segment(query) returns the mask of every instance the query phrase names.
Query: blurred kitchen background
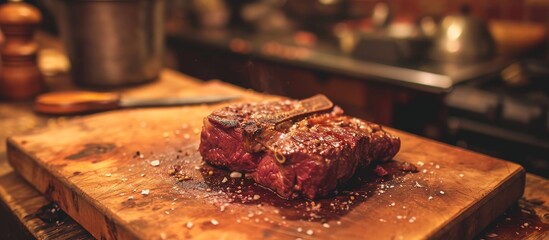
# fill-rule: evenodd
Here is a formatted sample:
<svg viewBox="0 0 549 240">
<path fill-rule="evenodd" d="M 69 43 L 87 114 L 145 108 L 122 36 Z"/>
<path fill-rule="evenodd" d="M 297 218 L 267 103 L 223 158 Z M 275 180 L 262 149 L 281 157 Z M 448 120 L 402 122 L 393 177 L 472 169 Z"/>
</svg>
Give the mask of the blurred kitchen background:
<svg viewBox="0 0 549 240">
<path fill-rule="evenodd" d="M 361 0 L 166 0 L 166 39 L 165 66 L 204 80 L 217 79 L 263 92 L 302 99 L 321 92 L 329 97 L 350 115 L 367 119 L 399 129 L 522 164 L 529 172 L 549 177 L 549 42 L 546 37 L 549 26 L 549 0 L 479 0 L 461 1 L 439 0 L 403 0 L 383 1 Z M 56 26 L 43 1 L 30 2 L 44 11 L 42 30 L 57 35 Z"/>
</svg>

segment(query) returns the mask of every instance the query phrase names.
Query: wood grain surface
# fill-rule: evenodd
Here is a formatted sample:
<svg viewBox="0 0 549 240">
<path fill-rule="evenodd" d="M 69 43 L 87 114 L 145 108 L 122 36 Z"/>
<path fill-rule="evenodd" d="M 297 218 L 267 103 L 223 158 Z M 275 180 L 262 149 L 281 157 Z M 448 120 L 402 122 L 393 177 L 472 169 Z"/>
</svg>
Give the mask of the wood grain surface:
<svg viewBox="0 0 549 240">
<path fill-rule="evenodd" d="M 338 239 L 344 238 L 359 239 L 366 237 L 373 239 L 472 238 L 520 197 L 524 191 L 525 171 L 518 165 L 432 141 L 395 130 L 390 130 L 402 138 L 402 148 L 395 161 L 413 163 L 419 168 L 419 173 L 411 173 L 381 182 L 375 182 L 369 194 L 354 196 L 353 190 L 333 199 L 340 201 L 342 196 L 347 198 L 349 207 L 332 216 L 311 220 L 292 216 L 295 209 L 270 203 L 267 191 L 243 203 L 235 200 L 225 187 L 238 186 L 228 173 L 204 166 L 197 150 L 203 117 L 224 104 L 219 105 L 112 111 L 78 119 L 56 126 L 8 138 L 8 156 L 10 164 L 29 182 L 47 197 L 57 202 L 60 207 L 97 238 L 117 239 L 278 239 L 315 238 Z M 217 83 L 201 91 L 237 92 L 246 96 L 242 101 L 264 100 L 270 97 Z M 179 182 L 167 173 L 176 164 L 181 165 L 192 180 Z M 305 201 L 300 203 L 309 206 L 304 211 L 314 214 L 318 202 Z M 210 170 L 215 170 L 214 176 L 209 176 Z M 228 182 L 222 183 L 224 177 L 230 178 Z"/>
</svg>

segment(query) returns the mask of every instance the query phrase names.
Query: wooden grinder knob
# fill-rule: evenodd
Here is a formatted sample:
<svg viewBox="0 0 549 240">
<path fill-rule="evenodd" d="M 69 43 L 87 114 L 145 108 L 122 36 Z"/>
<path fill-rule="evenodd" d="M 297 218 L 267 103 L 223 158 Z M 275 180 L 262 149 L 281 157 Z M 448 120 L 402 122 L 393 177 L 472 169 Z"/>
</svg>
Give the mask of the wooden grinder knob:
<svg viewBox="0 0 549 240">
<path fill-rule="evenodd" d="M 43 78 L 38 68 L 36 55 L 38 49 L 38 45 L 33 39 L 34 32 L 41 19 L 41 14 L 36 8 L 28 4 L 17 1 L 12 1 L 0 6 L 0 28 L 4 35 L 5 41 L 0 51 L 0 56 L 2 60 L 2 65 L 0 71 L 0 95 L 9 100 L 26 100 L 31 99 L 37 94 L 43 91 L 45 87 Z"/>
</svg>

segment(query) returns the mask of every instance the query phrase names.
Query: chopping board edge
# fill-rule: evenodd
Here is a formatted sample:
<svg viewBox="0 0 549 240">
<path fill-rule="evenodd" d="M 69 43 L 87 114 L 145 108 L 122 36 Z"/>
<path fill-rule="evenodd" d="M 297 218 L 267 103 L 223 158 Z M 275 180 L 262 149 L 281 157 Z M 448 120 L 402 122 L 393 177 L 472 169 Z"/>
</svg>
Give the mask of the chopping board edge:
<svg viewBox="0 0 549 240">
<path fill-rule="evenodd" d="M 508 162 L 505 164 L 510 164 L 518 166 L 518 168 L 490 192 L 485 196 L 479 199 L 480 204 L 471 204 L 453 220 L 449 220 L 438 229 L 435 229 L 427 239 L 472 239 L 475 237 L 495 219 L 502 214 L 522 197 L 524 193 L 526 180 L 526 172 L 524 168 L 517 164 Z M 508 196 L 501 201 L 493 201 L 500 196 Z M 499 204 L 492 204 L 495 202 L 499 202 Z M 485 206 L 491 204 L 490 208 Z"/>
<path fill-rule="evenodd" d="M 55 202 L 59 207 L 87 230 L 91 234 L 98 239 L 139 239 L 140 234 L 135 230 L 121 223 L 125 222 L 113 214 L 106 207 L 99 204 L 91 205 L 95 201 L 90 201 L 90 197 L 60 175 L 50 171 L 38 161 L 31 159 L 35 156 L 29 156 L 23 152 L 20 144 L 11 137 L 6 140 L 8 161 L 13 168 L 18 173 L 32 186 L 45 196 L 49 200 Z M 32 179 L 40 179 L 43 181 L 37 181 Z M 69 187 L 73 186 L 76 191 Z M 103 229 L 101 226 L 107 226 Z"/>
</svg>

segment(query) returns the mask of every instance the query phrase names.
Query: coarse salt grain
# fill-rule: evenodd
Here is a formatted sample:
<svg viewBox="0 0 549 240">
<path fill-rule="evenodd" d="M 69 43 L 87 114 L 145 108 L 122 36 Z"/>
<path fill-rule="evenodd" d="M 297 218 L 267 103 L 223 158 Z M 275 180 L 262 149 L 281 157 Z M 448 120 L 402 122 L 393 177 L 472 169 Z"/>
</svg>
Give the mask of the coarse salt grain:
<svg viewBox="0 0 549 240">
<path fill-rule="evenodd" d="M 432 200 L 433 198 L 434 197 L 430 196 L 429 195 L 428 200 Z"/>
<path fill-rule="evenodd" d="M 222 183 L 226 183 L 228 180 L 225 176 L 222 181 Z"/>
<path fill-rule="evenodd" d="M 253 196 L 254 201 L 255 200 L 259 200 L 260 198 L 260 196 L 256 194 L 256 195 Z"/>
<path fill-rule="evenodd" d="M 494 233 L 490 233 L 486 235 L 487 237 L 492 238 L 496 237 L 499 235 Z"/>
<path fill-rule="evenodd" d="M 327 223 L 323 223 L 323 227 L 328 228 L 330 228 L 330 225 Z"/>
<path fill-rule="evenodd" d="M 150 162 L 150 165 L 155 167 L 160 165 L 160 160 L 154 160 Z"/>
<path fill-rule="evenodd" d="M 391 202 L 393 203 L 389 204 L 389 206 L 395 206 L 397 204 L 395 202 Z"/>
<path fill-rule="evenodd" d="M 133 196 L 129 196 L 128 199 L 129 200 L 133 200 L 135 198 Z"/>
<path fill-rule="evenodd" d="M 113 175 L 110 173 L 106 173 L 105 176 L 110 177 Z"/>
<path fill-rule="evenodd" d="M 423 162 L 419 161 L 417 163 L 418 166 L 422 166 L 425 164 Z"/>
<path fill-rule="evenodd" d="M 464 177 L 464 174 L 459 174 L 459 177 Z"/>
<path fill-rule="evenodd" d="M 415 187 L 421 188 L 422 187 L 424 186 L 420 185 L 416 180 L 415 182 Z"/>
<path fill-rule="evenodd" d="M 141 192 L 142 195 L 148 195 L 150 192 L 150 190 L 148 189 L 143 189 Z"/>
<path fill-rule="evenodd" d="M 242 177 L 242 173 L 234 171 L 235 172 L 231 172 L 230 175 L 231 178 L 240 178 Z"/>
<path fill-rule="evenodd" d="M 302 228 L 300 227 L 298 227 L 297 230 L 297 232 L 302 232 Z"/>
<path fill-rule="evenodd" d="M 187 222 L 186 225 L 187 228 L 190 229 L 194 226 L 193 222 Z"/>
<path fill-rule="evenodd" d="M 309 235 L 313 235 L 314 233 L 315 232 L 311 229 L 307 230 L 306 234 Z"/>
<path fill-rule="evenodd" d="M 212 223 L 210 224 L 217 225 L 220 223 L 215 219 L 213 219 L 210 221 Z"/>
<path fill-rule="evenodd" d="M 445 192 L 441 190 L 440 193 L 440 194 L 444 195 L 445 193 Z"/>
</svg>

